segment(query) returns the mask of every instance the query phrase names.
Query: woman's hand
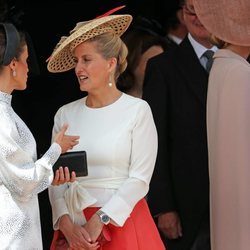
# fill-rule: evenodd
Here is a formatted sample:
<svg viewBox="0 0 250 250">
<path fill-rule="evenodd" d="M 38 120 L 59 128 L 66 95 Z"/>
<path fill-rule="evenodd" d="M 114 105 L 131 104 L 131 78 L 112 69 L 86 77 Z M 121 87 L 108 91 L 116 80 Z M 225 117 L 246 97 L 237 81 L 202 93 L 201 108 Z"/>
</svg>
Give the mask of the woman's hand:
<svg viewBox="0 0 250 250">
<path fill-rule="evenodd" d="M 68 125 L 66 124 L 64 124 L 62 128 L 55 136 L 55 137 L 54 141 L 59 144 L 62 150 L 62 153 L 64 153 L 68 151 L 69 149 L 73 149 L 73 147 L 79 143 L 79 136 L 73 136 L 65 135 L 66 130 L 68 129 Z"/>
<path fill-rule="evenodd" d="M 92 243 L 91 239 L 89 234 L 85 228 L 77 224 L 73 223 L 68 215 L 63 215 L 60 220 L 59 227 L 60 229 L 63 233 L 69 245 L 70 249 L 79 250 L 96 250 L 100 247 L 98 242 Z"/>
<path fill-rule="evenodd" d="M 92 243 L 90 240 L 89 235 L 85 228 L 79 225 L 75 224 L 74 223 L 71 229 L 71 232 L 67 233 L 67 236 L 65 235 L 70 247 L 75 250 L 95 250 L 99 248 L 99 243 L 97 242 Z"/>
<path fill-rule="evenodd" d="M 87 231 L 88 232 L 92 242 L 96 242 L 102 231 L 104 225 L 103 224 L 100 220 L 99 216 L 97 214 L 93 214 L 93 215 L 90 219 L 84 226 L 84 227 Z"/>
<path fill-rule="evenodd" d="M 53 181 L 52 181 L 51 185 L 59 185 L 63 184 L 67 182 L 74 182 L 76 179 L 76 173 L 74 171 L 70 174 L 68 167 L 58 167 L 60 168 L 56 170 Z"/>
</svg>

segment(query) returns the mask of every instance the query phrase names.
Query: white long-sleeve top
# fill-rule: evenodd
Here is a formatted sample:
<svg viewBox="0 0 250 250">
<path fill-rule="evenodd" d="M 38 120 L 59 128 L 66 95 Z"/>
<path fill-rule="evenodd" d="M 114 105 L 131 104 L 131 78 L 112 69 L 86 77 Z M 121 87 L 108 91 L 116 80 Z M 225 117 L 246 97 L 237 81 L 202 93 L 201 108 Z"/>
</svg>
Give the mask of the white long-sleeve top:
<svg viewBox="0 0 250 250">
<path fill-rule="evenodd" d="M 37 194 L 46 189 L 53 179 L 53 175 L 52 166 L 60 155 L 61 149 L 58 144 L 53 143 L 43 157 L 37 160 L 36 151 L 36 143 L 32 134 L 25 124 L 14 111 L 11 106 L 11 102 L 12 96 L 6 93 L 0 92 L 0 201 L 0 249 L 5 250 L 42 250 L 42 243 L 38 199 Z"/>
<path fill-rule="evenodd" d="M 122 94 L 120 98 L 112 104 L 101 108 L 90 108 L 86 106 L 86 97 L 62 106 L 56 113 L 54 123 L 53 134 L 55 134 L 64 122 L 69 123 L 69 129 L 68 134 L 80 136 L 79 144 L 73 149 L 74 151 L 83 150 L 87 151 L 88 176 L 76 178 L 79 184 L 73 183 L 49 188 L 49 195 L 53 213 L 53 221 L 54 229 L 58 229 L 57 224 L 58 219 L 64 214 L 69 214 L 69 207 L 72 204 L 67 204 L 65 200 L 65 193 L 68 189 L 68 187 L 73 185 L 75 189 L 79 188 L 78 194 L 72 199 L 81 210 L 81 200 L 89 196 L 93 198 L 92 203 L 88 206 L 99 207 L 115 221 L 120 227 L 124 224 L 137 202 L 147 194 L 151 177 L 153 172 L 157 153 L 157 134 L 150 107 L 144 100 L 130 96 L 126 94 Z"/>
</svg>

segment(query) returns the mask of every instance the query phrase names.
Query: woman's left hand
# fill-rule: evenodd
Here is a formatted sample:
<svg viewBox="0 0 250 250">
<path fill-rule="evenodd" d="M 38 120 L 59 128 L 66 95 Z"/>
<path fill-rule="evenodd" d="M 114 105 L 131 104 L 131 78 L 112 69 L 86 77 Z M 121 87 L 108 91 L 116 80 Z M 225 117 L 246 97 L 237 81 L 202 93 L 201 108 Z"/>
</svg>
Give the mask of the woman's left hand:
<svg viewBox="0 0 250 250">
<path fill-rule="evenodd" d="M 55 185 L 54 186 L 63 184 L 69 182 L 74 182 L 76 179 L 76 175 L 74 171 L 70 173 L 68 167 L 58 167 L 60 168 L 56 170 L 53 181 L 52 181 L 51 185 Z"/>
<path fill-rule="evenodd" d="M 87 231 L 89 234 L 91 238 L 92 242 L 96 242 L 98 238 L 101 233 L 103 228 L 103 224 L 100 220 L 99 216 L 96 214 L 94 214 L 87 223 L 83 226 Z"/>
</svg>

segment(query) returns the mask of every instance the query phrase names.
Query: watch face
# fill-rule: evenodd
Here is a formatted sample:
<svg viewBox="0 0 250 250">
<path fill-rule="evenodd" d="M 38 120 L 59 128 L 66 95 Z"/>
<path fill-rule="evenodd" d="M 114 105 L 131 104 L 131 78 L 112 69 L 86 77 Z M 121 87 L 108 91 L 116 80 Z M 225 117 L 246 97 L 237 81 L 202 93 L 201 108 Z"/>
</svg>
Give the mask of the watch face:
<svg viewBox="0 0 250 250">
<path fill-rule="evenodd" d="M 102 215 L 102 219 L 103 223 L 108 223 L 110 219 L 108 215 Z"/>
<path fill-rule="evenodd" d="M 96 212 L 98 216 L 99 216 L 102 223 L 106 225 L 110 222 L 110 217 L 100 210 L 99 210 Z"/>
</svg>

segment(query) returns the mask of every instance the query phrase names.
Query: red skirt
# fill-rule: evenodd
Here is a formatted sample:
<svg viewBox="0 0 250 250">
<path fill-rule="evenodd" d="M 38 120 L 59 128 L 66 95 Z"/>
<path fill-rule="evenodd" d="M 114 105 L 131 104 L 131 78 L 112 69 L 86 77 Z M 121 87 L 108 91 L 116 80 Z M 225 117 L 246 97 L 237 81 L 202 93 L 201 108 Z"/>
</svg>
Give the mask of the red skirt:
<svg viewBox="0 0 250 250">
<path fill-rule="evenodd" d="M 110 233 L 111 240 L 101 245 L 101 250 L 164 250 L 166 249 L 162 241 L 158 231 L 149 210 L 146 200 L 142 199 L 137 203 L 132 212 L 130 216 L 122 227 L 118 227 L 108 223 L 105 233 Z M 58 230 L 59 231 L 55 231 L 50 250 L 55 250 L 64 249 L 57 247 L 59 240 L 63 244 L 67 244 L 62 232 Z M 83 211 L 85 216 L 88 221 L 91 217 L 99 208 L 95 207 L 89 207 Z"/>
</svg>

